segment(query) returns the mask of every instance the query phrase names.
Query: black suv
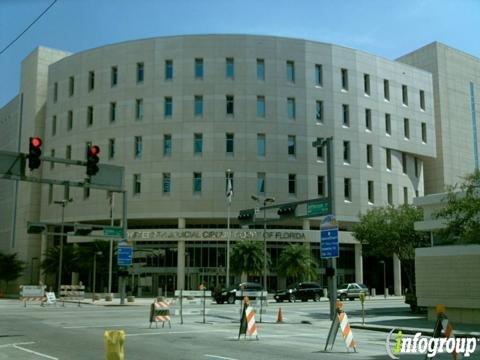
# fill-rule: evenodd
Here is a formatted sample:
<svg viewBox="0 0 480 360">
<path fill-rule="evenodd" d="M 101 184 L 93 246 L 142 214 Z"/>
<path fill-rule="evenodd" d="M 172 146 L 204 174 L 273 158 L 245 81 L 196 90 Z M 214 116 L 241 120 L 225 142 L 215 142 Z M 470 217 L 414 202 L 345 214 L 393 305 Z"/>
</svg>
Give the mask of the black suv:
<svg viewBox="0 0 480 360">
<path fill-rule="evenodd" d="M 292 302 L 298 299 L 303 301 L 307 301 L 311 299 L 315 301 L 320 301 L 321 297 L 323 294 L 323 290 L 320 284 L 312 282 L 299 282 L 301 283 L 296 283 L 289 286 L 285 290 L 281 290 L 277 291 L 274 297 L 277 302 L 281 302 L 285 300 Z"/>
<path fill-rule="evenodd" d="M 213 296 L 214 300 L 219 304 L 223 304 L 225 301 L 229 304 L 234 304 L 236 300 L 240 300 L 243 298 L 235 292 L 239 291 L 239 293 L 242 289 L 247 292 L 248 291 L 263 291 L 263 288 L 261 284 L 253 282 L 243 282 L 229 289 L 223 289 L 220 291 L 214 293 Z M 254 300 L 256 296 L 249 296 L 250 299 Z"/>
</svg>

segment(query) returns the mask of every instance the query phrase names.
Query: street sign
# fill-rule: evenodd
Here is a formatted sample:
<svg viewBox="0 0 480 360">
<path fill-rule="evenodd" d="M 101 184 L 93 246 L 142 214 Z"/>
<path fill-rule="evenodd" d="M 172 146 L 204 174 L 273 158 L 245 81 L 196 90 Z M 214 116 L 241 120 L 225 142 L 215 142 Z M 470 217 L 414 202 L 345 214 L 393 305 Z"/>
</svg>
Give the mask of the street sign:
<svg viewBox="0 0 480 360">
<path fill-rule="evenodd" d="M 324 200 L 322 200 L 315 202 L 307 203 L 307 215 L 310 216 L 324 216 L 330 213 L 329 202 L 328 198 Z"/>
<path fill-rule="evenodd" d="M 118 253 L 117 262 L 118 266 L 128 266 L 132 265 L 133 251 L 133 247 L 129 246 L 119 246 L 118 249 Z"/>
<path fill-rule="evenodd" d="M 108 227 L 103 229 L 104 236 L 119 237 L 124 237 L 124 233 L 123 228 L 115 227 Z"/>
<path fill-rule="evenodd" d="M 321 229 L 320 234 L 320 239 L 321 257 L 322 259 L 335 258 L 339 257 L 339 234 L 338 227 L 331 228 Z"/>
</svg>

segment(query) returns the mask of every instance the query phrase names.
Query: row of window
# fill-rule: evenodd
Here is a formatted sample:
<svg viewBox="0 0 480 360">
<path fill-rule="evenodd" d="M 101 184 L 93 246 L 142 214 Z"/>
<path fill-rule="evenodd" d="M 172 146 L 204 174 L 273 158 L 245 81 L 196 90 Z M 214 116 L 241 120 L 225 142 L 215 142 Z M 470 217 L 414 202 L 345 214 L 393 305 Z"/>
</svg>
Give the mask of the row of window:
<svg viewBox="0 0 480 360">
<path fill-rule="evenodd" d="M 203 97 L 199 95 L 194 97 L 194 116 L 198 117 L 202 117 L 204 112 Z M 342 124 L 345 129 L 351 127 L 350 114 L 350 108 L 348 104 L 342 104 Z M 266 118 L 265 96 L 257 96 L 257 107 L 256 109 L 257 117 Z M 135 118 L 138 122 L 144 118 L 144 103 L 143 99 L 136 99 L 135 104 Z M 296 119 L 296 105 L 295 98 L 287 98 L 287 117 L 290 119 Z M 164 114 L 165 118 L 170 118 L 173 114 L 173 101 L 172 97 L 164 97 Z M 318 123 L 324 123 L 323 109 L 324 109 L 323 101 L 316 100 L 315 118 Z M 373 131 L 372 109 L 365 108 L 365 129 L 368 131 Z M 234 115 L 234 95 L 226 95 L 226 115 Z M 109 120 L 113 124 L 117 119 L 117 102 L 110 102 Z M 86 123 L 87 127 L 91 127 L 94 122 L 94 107 L 88 105 Z M 385 133 L 392 136 L 391 118 L 391 114 L 385 112 Z M 405 117 L 403 121 L 404 135 L 404 139 L 410 139 L 410 119 Z M 421 136 L 423 144 L 427 142 L 427 128 L 425 122 L 421 122 Z M 73 126 L 73 111 L 69 110 L 67 116 L 67 130 L 71 130 Z M 57 132 L 57 115 L 52 116 L 52 136 L 55 136 Z"/>
<path fill-rule="evenodd" d="M 234 80 L 235 76 L 235 62 L 234 58 L 225 58 L 225 78 Z M 201 58 L 194 58 L 194 77 L 197 79 L 203 79 L 204 75 L 204 60 Z M 286 82 L 295 83 L 295 61 L 288 60 L 286 63 Z M 265 81 L 265 59 L 256 59 L 256 78 L 260 81 Z M 314 82 L 315 86 L 323 87 L 323 65 L 319 64 L 315 64 L 315 75 Z M 136 63 L 136 83 L 143 83 L 145 78 L 145 66 L 143 62 Z M 341 68 L 341 85 L 342 91 L 349 91 L 349 73 L 347 68 Z M 172 80 L 174 76 L 174 65 L 173 60 L 165 60 L 165 80 Z M 119 75 L 117 66 L 112 66 L 110 72 L 110 84 L 112 88 L 117 85 Z M 363 76 L 364 93 L 367 97 L 371 95 L 370 74 L 364 73 Z M 388 79 L 383 79 L 383 96 L 386 101 L 390 101 L 390 83 Z M 95 87 L 95 71 L 89 71 L 88 78 L 88 92 L 93 91 Z M 70 75 L 68 85 L 68 94 L 70 97 L 74 96 L 75 90 L 75 77 Z M 408 85 L 402 85 L 402 104 L 408 106 L 409 102 L 408 97 Z M 420 108 L 425 111 L 425 94 L 424 90 L 419 90 Z M 55 82 L 53 89 L 53 100 L 55 103 L 58 99 L 58 82 Z"/>
</svg>

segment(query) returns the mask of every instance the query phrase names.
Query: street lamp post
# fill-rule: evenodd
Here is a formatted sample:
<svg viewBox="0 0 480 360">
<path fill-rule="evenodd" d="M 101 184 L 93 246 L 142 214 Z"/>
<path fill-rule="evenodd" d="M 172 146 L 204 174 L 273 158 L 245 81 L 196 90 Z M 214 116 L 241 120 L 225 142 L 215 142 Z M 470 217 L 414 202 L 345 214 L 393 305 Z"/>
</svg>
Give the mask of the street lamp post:
<svg viewBox="0 0 480 360">
<path fill-rule="evenodd" d="M 64 225 L 64 219 L 65 207 L 68 203 L 73 201 L 73 199 L 63 199 L 65 200 L 58 201 L 54 201 L 55 204 L 60 205 L 61 205 L 62 209 L 61 220 L 61 226 L 60 247 L 59 261 L 58 280 L 58 284 L 57 288 L 58 296 L 60 296 L 60 292 L 62 275 L 63 255 Z"/>
<path fill-rule="evenodd" d="M 387 294 L 386 279 L 386 264 L 384 260 L 379 261 L 380 264 L 383 264 L 383 280 L 384 296 L 385 300 L 387 298 Z"/>
<path fill-rule="evenodd" d="M 95 299 L 96 287 L 96 256 L 98 255 L 100 256 L 104 254 L 100 251 L 96 251 L 94 252 L 93 267 L 93 277 L 92 296 L 92 301 L 96 300 Z"/>
<path fill-rule="evenodd" d="M 226 289 L 230 289 L 230 241 L 231 237 L 230 230 L 230 217 L 231 203 L 233 192 L 231 180 L 231 170 L 227 168 L 227 236 L 226 259 Z"/>
</svg>

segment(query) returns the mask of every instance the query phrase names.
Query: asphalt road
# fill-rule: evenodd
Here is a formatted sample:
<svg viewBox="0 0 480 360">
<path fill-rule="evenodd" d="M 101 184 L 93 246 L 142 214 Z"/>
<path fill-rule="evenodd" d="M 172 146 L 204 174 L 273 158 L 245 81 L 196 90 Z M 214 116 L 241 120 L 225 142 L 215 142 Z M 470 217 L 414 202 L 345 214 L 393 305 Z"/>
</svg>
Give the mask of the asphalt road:
<svg viewBox="0 0 480 360">
<path fill-rule="evenodd" d="M 209 304 L 205 325 L 196 306 L 192 305 L 184 309 L 184 325 L 180 324 L 178 313 L 172 319 L 172 327 L 149 328 L 149 309 L 147 304 L 135 306 L 103 306 L 66 304 L 66 306 L 53 306 L 41 307 L 37 304 L 24 308 L 19 301 L 1 300 L 0 305 L 0 359 L 105 359 L 103 337 L 105 330 L 122 330 L 126 332 L 125 349 L 126 359 L 221 360 L 266 359 L 270 360 L 289 359 L 387 359 L 385 342 L 387 333 L 353 329 L 355 339 L 358 343 L 357 353 L 348 353 L 339 333 L 332 350 L 323 352 L 330 325 L 327 302 L 269 303 L 267 313 L 262 315 L 263 322 L 259 323 L 259 313 L 256 318 L 259 340 L 238 338 L 240 305 L 226 305 Z M 367 302 L 368 315 L 367 319 L 410 316 L 407 308 L 401 300 L 389 300 L 379 299 Z M 360 301 L 346 302 L 344 307 L 352 322 L 361 322 Z M 276 323 L 278 307 L 281 305 L 285 323 Z M 424 359 L 424 356 L 408 356 L 408 359 Z M 478 354 L 473 354 L 469 359 L 479 359 Z M 437 359 L 451 359 L 450 355 Z"/>
</svg>

